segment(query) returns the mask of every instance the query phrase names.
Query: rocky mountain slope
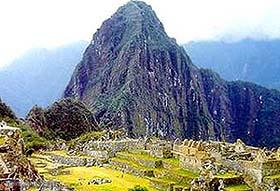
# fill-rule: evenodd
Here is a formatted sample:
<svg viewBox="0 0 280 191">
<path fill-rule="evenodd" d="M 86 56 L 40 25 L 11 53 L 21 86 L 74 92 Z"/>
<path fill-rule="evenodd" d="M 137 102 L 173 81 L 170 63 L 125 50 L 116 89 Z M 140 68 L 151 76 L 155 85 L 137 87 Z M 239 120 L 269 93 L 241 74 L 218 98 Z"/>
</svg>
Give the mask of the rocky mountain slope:
<svg viewBox="0 0 280 191">
<path fill-rule="evenodd" d="M 41 106 L 46 106 L 61 97 L 66 84 L 69 80 L 77 62 L 81 59 L 82 53 L 87 44 L 86 42 L 78 42 L 50 50 L 44 49 L 33 49 L 6 67 L 0 70 L 0 95 L 5 102 L 9 104 L 18 116 L 24 117 L 33 105 L 37 104 Z"/>
<path fill-rule="evenodd" d="M 220 74 L 224 78 L 227 80 L 243 80 L 253 82 L 269 88 L 273 88 L 280 89 L 280 58 L 279 54 L 280 48 L 280 40 L 263 40 L 245 39 L 235 42 L 207 41 L 200 41 L 188 43 L 184 47 L 194 63 L 200 67 L 212 69 Z"/>
<path fill-rule="evenodd" d="M 59 138 L 67 140 L 77 137 L 83 133 L 95 130 L 98 128 L 97 122 L 96 122 L 92 113 L 83 103 L 77 100 L 69 99 L 63 99 L 56 102 L 49 107 L 45 109 L 41 108 L 42 107 L 35 106 L 31 109 L 27 116 L 27 122 L 39 135 L 44 137 L 53 139 L 54 138 Z"/>
<path fill-rule="evenodd" d="M 82 61 L 78 64 L 64 93 L 64 97 L 70 97 L 82 100 L 91 107 L 102 127 L 125 128 L 130 136 L 136 136 L 153 135 L 165 138 L 181 138 L 204 139 L 233 141 L 240 138 L 248 144 L 272 146 L 279 145 L 280 141 L 280 92 L 272 91 L 246 82 L 226 82 L 216 74 L 208 70 L 201 70 L 194 65 L 183 48 L 178 45 L 175 39 L 168 37 L 162 24 L 150 6 L 140 1 L 131 1 L 119 8 L 113 16 L 104 22 L 95 34 L 90 44 L 85 51 Z"/>
</svg>

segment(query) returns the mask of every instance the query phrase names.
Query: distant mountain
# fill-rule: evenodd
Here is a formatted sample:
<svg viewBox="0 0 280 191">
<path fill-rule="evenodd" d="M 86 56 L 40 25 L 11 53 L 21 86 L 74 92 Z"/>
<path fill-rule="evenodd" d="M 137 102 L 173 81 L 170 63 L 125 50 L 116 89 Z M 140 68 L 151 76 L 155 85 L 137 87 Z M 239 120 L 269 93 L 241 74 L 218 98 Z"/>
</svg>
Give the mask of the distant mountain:
<svg viewBox="0 0 280 191">
<path fill-rule="evenodd" d="M 217 41 L 204 41 L 192 42 L 185 45 L 184 46 L 194 63 L 200 67 L 212 69 L 220 74 L 224 78 L 228 80 L 243 80 L 253 82 L 269 88 L 273 88 L 280 89 L 280 40 L 260 40 L 246 39 L 236 42 L 231 42 L 229 43 Z"/>
<path fill-rule="evenodd" d="M 125 5 L 119 8 L 116 13 L 104 22 L 100 28 L 94 35 L 81 60 L 77 66 L 63 96 L 78 99 L 90 106 L 101 128 L 121 128 L 126 130 L 127 134 L 132 137 L 151 136 L 156 136 L 167 139 L 184 138 L 200 140 L 220 140 L 232 142 L 240 138 L 249 145 L 269 146 L 273 147 L 280 144 L 280 92 L 269 90 L 251 83 L 239 82 L 228 82 L 220 78 L 218 74 L 206 69 L 200 69 L 194 65 L 184 49 L 176 43 L 175 39 L 168 37 L 162 24 L 150 6 L 140 1 L 130 1 Z"/>
<path fill-rule="evenodd" d="M 24 117 L 31 108 L 36 104 L 42 106 L 46 106 L 62 96 L 63 91 L 70 78 L 75 66 L 80 59 L 87 43 L 83 41 L 67 45 L 50 50 L 44 49 L 35 49 L 31 50 L 6 67 L 0 70 L 0 97 L 8 104 L 9 104 L 18 116 Z"/>
</svg>

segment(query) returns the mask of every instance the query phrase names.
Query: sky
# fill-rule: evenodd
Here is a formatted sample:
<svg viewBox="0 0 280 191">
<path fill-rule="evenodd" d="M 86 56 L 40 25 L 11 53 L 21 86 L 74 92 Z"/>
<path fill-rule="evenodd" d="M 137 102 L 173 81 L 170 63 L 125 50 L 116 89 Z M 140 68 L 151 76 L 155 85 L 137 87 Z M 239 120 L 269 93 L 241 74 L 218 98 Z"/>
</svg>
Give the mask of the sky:
<svg viewBox="0 0 280 191">
<path fill-rule="evenodd" d="M 5 0 L 0 0 L 0 67 L 6 65 L 30 49 L 35 48 L 52 48 L 63 45 L 82 40 L 90 41 L 94 33 L 101 25 L 103 21 L 111 16 L 119 6 L 124 4 L 129 0 Z M 236 40 L 244 38 L 263 38 L 267 39 L 280 37 L 280 0 L 165 0 L 146 0 L 145 2 L 151 5 L 164 25 L 169 36 L 176 38 L 178 43 L 185 43 L 190 41 L 203 40 Z"/>
</svg>

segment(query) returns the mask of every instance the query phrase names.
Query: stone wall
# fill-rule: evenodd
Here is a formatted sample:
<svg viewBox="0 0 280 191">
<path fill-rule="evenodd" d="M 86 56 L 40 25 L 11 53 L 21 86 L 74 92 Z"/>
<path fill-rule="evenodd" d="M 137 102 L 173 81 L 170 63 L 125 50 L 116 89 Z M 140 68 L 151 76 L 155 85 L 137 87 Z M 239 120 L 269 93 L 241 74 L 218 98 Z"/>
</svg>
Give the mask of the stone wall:
<svg viewBox="0 0 280 191">
<path fill-rule="evenodd" d="M 111 140 L 105 141 L 92 141 L 86 144 L 84 148 L 83 147 L 83 152 L 87 153 L 91 153 L 91 156 L 94 156 L 94 154 L 97 154 L 97 157 L 102 157 L 108 154 L 109 157 L 116 155 L 114 154 L 121 151 L 138 150 L 144 150 L 145 147 L 144 142 L 143 140 L 139 139 L 124 139 L 126 140 L 115 141 Z M 106 154 L 102 152 L 92 152 L 94 151 L 107 151 L 107 154 Z"/>
<path fill-rule="evenodd" d="M 151 156 L 159 158 L 171 158 L 173 156 L 172 149 L 172 144 L 168 142 L 164 141 L 159 141 L 161 142 L 155 143 L 150 145 L 150 152 L 149 152 Z"/>
<path fill-rule="evenodd" d="M 93 158 L 88 158 L 72 157 L 58 155 L 54 155 L 54 154 L 49 158 L 55 163 L 57 163 L 72 166 L 94 166 L 99 164 L 97 160 Z"/>
<path fill-rule="evenodd" d="M 111 152 L 104 150 L 106 151 L 99 150 L 101 151 L 97 150 L 89 150 L 85 149 L 81 152 L 84 154 L 91 156 L 96 159 L 100 161 L 106 161 L 110 158 L 114 156 L 113 153 L 109 153 Z"/>
</svg>

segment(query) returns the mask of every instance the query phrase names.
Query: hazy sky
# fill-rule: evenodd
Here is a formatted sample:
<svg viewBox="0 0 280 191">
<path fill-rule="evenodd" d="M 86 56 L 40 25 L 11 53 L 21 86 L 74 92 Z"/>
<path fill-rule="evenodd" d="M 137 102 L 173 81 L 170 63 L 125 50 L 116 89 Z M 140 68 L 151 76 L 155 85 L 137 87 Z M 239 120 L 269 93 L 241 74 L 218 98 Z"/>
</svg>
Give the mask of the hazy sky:
<svg viewBox="0 0 280 191">
<path fill-rule="evenodd" d="M 99 28 L 102 22 L 115 12 L 118 7 L 127 2 L 127 0 L 0 0 L 0 67 L 22 54 L 29 49 L 39 47 L 44 47 L 49 48 L 81 40 L 85 40 L 90 41 L 94 32 Z M 184 43 L 188 41 L 202 39 L 235 39 L 247 37 L 276 38 L 280 37 L 280 0 L 146 0 L 147 3 L 151 5 L 164 25 L 167 32 L 171 37 L 175 37 L 179 43 Z"/>
</svg>

